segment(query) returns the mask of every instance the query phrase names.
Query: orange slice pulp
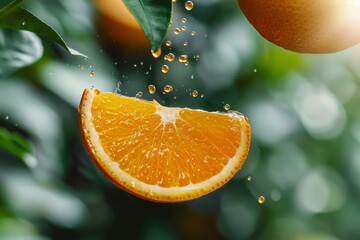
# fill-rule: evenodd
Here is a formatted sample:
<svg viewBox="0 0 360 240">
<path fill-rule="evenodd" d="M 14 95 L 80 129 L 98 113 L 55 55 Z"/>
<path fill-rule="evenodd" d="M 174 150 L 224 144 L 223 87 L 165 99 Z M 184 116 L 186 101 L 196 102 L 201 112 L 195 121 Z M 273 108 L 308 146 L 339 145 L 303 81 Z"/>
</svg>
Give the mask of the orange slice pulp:
<svg viewBox="0 0 360 240">
<path fill-rule="evenodd" d="M 79 108 L 80 126 L 84 142 L 92 158 L 100 170 L 117 186 L 139 197 L 156 202 L 176 202 L 189 200 L 200 197 L 213 191 L 224 185 L 238 172 L 245 162 L 250 148 L 251 130 L 247 118 L 236 112 L 223 113 L 189 109 L 185 108 L 172 108 L 161 106 L 157 101 L 147 101 L 119 95 L 114 93 L 101 93 L 97 90 L 85 89 Z"/>
</svg>

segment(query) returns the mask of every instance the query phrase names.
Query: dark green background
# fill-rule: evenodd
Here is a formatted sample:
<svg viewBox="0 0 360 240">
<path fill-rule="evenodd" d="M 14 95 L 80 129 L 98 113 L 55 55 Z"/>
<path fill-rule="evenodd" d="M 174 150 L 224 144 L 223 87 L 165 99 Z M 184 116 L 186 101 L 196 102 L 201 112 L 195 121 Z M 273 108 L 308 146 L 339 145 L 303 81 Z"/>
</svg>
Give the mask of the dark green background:
<svg viewBox="0 0 360 240">
<path fill-rule="evenodd" d="M 11 56 L 24 59 L 24 52 L 35 59 L 40 57 L 44 46 L 44 56 L 33 65 L 20 69 L 13 66 L 6 67 L 7 73 L 0 75 L 0 126 L 27 139 L 33 150 L 20 157 L 0 149 L 0 239 L 79 239 L 88 240 L 111 239 L 282 239 L 317 240 L 360 239 L 360 156 L 359 69 L 360 47 L 355 47 L 339 53 L 324 55 L 303 55 L 286 51 L 267 42 L 251 27 L 238 8 L 236 1 L 225 0 L 195 1 L 194 11 L 188 12 L 183 9 L 183 1 L 178 0 L 174 7 L 173 24 L 166 39 L 173 41 L 172 52 L 177 56 L 186 53 L 191 57 L 189 69 L 176 61 L 169 63 L 170 71 L 165 75 L 160 70 L 165 60 L 152 58 L 149 47 L 133 50 L 108 39 L 100 32 L 97 23 L 98 14 L 91 1 L 81 0 L 27 1 L 27 7 L 60 32 L 70 46 L 87 55 L 88 59 L 71 56 L 54 43 L 31 36 L 31 44 L 10 31 L 2 32 L 2 36 L 11 36 L 15 51 Z M 104 91 L 115 91 L 133 97 L 141 90 L 145 99 L 155 98 L 164 105 L 197 108 L 213 111 L 222 111 L 225 104 L 249 117 L 253 132 L 251 150 L 245 166 L 229 183 L 215 192 L 194 201 L 174 204 L 160 204 L 141 200 L 114 187 L 95 167 L 83 146 L 78 126 L 77 106 L 84 87 L 94 87 Z M 181 17 L 187 17 L 187 30 L 177 37 L 172 33 L 175 27 L 182 27 Z M 147 90 L 148 83 L 158 87 L 157 95 L 150 95 Z M 164 95 L 161 90 L 168 83 L 174 87 L 174 92 Z M 189 93 L 195 89 L 206 97 L 192 98 Z M 256 200 L 262 194 L 267 201 L 261 205 Z M 191 30 L 198 32 L 196 36 L 190 37 Z M 186 39 L 189 43 L 188 47 L 181 46 Z M 11 49 L 7 47 L 0 50 L 0 54 Z M 169 52 L 169 48 L 163 46 L 163 52 Z M 96 76 L 90 77 L 90 71 L 94 71 Z M 192 58 L 199 53 L 201 59 Z M 5 66 L 7 62 L 1 61 L 0 66 Z"/>
</svg>

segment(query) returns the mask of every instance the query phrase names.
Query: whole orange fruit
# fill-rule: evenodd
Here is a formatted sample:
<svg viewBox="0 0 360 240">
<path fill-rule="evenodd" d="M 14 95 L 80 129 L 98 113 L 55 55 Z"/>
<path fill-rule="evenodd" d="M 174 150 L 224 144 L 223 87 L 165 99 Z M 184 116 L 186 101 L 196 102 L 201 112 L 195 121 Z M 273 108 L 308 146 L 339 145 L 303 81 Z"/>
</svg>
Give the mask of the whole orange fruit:
<svg viewBox="0 0 360 240">
<path fill-rule="evenodd" d="M 97 14 L 98 29 L 100 33 L 107 37 L 109 42 L 114 42 L 127 48 L 134 49 L 142 48 L 150 46 L 150 42 L 147 38 L 137 20 L 123 2 L 122 0 L 95 0 L 94 2 L 98 15 Z"/>
<path fill-rule="evenodd" d="M 355 45 L 360 42 L 360 0 L 238 0 L 238 4 L 249 21 L 262 36 L 271 42 L 279 46 L 292 51 L 304 53 L 330 53 L 340 51 Z"/>
</svg>

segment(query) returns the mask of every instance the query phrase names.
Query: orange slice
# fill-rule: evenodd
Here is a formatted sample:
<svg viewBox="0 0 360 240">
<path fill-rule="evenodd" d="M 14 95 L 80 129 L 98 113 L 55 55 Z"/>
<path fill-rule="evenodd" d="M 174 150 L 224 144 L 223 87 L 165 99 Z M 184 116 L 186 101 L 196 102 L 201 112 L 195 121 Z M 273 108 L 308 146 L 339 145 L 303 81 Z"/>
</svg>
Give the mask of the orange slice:
<svg viewBox="0 0 360 240">
<path fill-rule="evenodd" d="M 251 135 L 251 129 L 247 119 L 241 114 L 234 112 L 227 113 L 209 112 L 184 108 L 170 108 L 162 106 L 154 100 L 150 102 L 135 98 L 118 95 L 114 93 L 101 93 L 97 90 L 85 89 L 79 108 L 80 123 L 83 139 L 88 150 L 94 161 L 101 171 L 115 184 L 121 188 L 137 196 L 148 200 L 160 202 L 174 202 L 190 200 L 204 195 L 213 191 L 222 186 L 234 176 L 246 161 L 250 145 Z"/>
</svg>

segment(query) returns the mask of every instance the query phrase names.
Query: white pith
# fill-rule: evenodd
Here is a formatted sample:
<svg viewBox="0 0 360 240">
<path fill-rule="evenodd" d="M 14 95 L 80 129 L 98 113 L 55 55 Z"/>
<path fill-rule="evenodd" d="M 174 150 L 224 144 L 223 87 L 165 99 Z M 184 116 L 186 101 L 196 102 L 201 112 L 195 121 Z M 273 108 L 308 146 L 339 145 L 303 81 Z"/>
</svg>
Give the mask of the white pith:
<svg viewBox="0 0 360 240">
<path fill-rule="evenodd" d="M 159 106 L 158 108 L 157 106 L 157 111 L 154 113 L 157 114 L 160 116 L 161 116 L 162 124 L 173 123 L 175 123 L 176 119 L 180 118 L 179 117 L 179 109 L 175 108 L 174 109 L 166 108 Z"/>
</svg>

